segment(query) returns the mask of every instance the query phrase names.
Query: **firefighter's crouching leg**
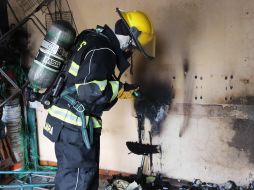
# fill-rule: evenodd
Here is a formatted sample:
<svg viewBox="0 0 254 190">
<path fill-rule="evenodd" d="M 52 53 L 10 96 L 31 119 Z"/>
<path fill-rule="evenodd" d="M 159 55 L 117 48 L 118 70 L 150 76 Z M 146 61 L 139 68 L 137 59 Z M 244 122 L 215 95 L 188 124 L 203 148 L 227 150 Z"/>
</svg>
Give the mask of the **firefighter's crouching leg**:
<svg viewBox="0 0 254 190">
<path fill-rule="evenodd" d="M 55 150 L 58 163 L 58 170 L 55 181 L 56 186 L 56 190 L 98 190 L 99 180 L 98 170 L 99 162 L 100 138 L 100 129 L 94 131 L 94 142 L 91 149 L 89 151 L 85 146 L 83 141 L 82 134 L 80 128 L 75 127 L 71 126 L 72 127 L 63 127 L 58 140 L 55 144 Z"/>
</svg>

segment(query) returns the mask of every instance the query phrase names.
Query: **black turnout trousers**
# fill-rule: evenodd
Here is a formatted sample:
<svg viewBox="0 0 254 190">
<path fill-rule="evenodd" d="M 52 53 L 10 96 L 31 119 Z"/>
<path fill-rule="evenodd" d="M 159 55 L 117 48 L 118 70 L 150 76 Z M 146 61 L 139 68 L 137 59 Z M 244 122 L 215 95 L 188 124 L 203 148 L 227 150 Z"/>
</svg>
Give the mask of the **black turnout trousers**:
<svg viewBox="0 0 254 190">
<path fill-rule="evenodd" d="M 58 169 L 55 180 L 56 190 L 98 190 L 99 182 L 99 161 L 100 143 L 100 139 L 101 129 L 94 129 L 94 141 L 91 149 L 89 151 L 85 146 L 82 136 L 81 129 L 77 127 L 70 126 L 66 125 L 68 126 L 63 126 L 58 138 L 55 144 L 55 151 L 58 165 Z"/>
</svg>

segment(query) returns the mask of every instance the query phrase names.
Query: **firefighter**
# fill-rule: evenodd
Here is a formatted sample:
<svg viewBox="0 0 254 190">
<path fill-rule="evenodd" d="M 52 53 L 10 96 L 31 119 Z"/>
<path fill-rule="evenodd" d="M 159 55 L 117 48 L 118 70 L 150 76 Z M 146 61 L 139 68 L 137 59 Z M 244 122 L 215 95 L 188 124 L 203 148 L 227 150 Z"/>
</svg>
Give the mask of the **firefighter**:
<svg viewBox="0 0 254 190">
<path fill-rule="evenodd" d="M 77 37 L 75 44 L 72 49 L 66 73 L 67 79 L 63 90 L 57 102 L 48 109 L 48 114 L 44 130 L 44 135 L 55 143 L 55 150 L 57 161 L 58 170 L 55 180 L 56 190 L 97 190 L 99 183 L 99 161 L 101 126 L 101 116 L 104 111 L 108 110 L 117 102 L 118 98 L 132 98 L 138 95 L 138 88 L 134 85 L 124 84 L 120 82 L 121 75 L 129 66 L 128 58 L 130 57 L 134 49 L 138 49 L 146 57 L 150 59 L 154 58 L 154 33 L 152 25 L 149 19 L 143 12 L 137 11 L 129 11 L 127 12 L 117 9 L 120 19 L 115 26 L 115 33 L 106 25 L 103 27 L 97 26 L 97 29 L 85 30 Z M 115 67 L 119 72 L 118 77 L 115 73 Z"/>
</svg>

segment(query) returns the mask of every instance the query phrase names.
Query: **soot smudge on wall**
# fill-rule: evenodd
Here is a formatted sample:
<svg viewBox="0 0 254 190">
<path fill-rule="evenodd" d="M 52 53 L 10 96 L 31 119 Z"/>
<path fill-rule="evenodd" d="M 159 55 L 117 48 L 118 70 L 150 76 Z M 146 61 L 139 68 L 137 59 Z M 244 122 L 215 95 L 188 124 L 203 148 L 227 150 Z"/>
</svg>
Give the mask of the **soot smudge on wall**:
<svg viewBox="0 0 254 190">
<path fill-rule="evenodd" d="M 237 149 L 240 151 L 242 151 L 246 152 L 249 158 L 249 162 L 254 163 L 254 147 L 253 149 L 254 139 L 253 137 L 254 133 L 254 129 L 253 124 L 254 126 L 254 121 L 250 120 L 236 119 L 233 124 L 233 130 L 235 131 L 235 135 L 233 136 L 232 141 L 228 143 L 228 145 Z"/>
<path fill-rule="evenodd" d="M 144 124 L 145 117 L 146 118 L 150 121 L 152 127 L 151 131 L 153 135 L 160 134 L 162 122 L 164 121 L 167 115 L 170 108 L 171 103 L 173 95 L 171 87 L 171 85 L 166 82 L 165 82 L 158 80 L 153 80 L 155 79 L 151 80 L 143 81 L 141 86 L 140 87 L 141 97 L 136 99 L 135 102 L 134 106 L 136 111 L 139 123 Z"/>
</svg>

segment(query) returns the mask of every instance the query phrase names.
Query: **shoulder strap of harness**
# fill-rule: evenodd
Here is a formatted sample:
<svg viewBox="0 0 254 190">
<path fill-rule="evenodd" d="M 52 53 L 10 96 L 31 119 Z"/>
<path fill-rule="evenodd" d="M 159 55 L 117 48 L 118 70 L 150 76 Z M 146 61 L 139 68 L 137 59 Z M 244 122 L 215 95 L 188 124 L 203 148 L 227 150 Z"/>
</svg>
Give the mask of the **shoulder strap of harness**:
<svg viewBox="0 0 254 190">
<path fill-rule="evenodd" d="M 82 130 L 81 128 L 83 140 L 85 145 L 87 149 L 91 149 L 91 144 L 93 144 L 93 127 L 91 123 L 89 121 L 88 125 L 89 125 L 90 142 L 89 139 L 86 124 L 86 118 L 84 114 L 85 109 L 83 105 L 78 101 L 77 101 L 69 95 L 76 92 L 75 86 L 66 89 L 61 93 L 61 97 L 65 99 L 72 107 L 75 111 L 76 109 L 76 114 L 81 118 L 82 126 Z"/>
</svg>

